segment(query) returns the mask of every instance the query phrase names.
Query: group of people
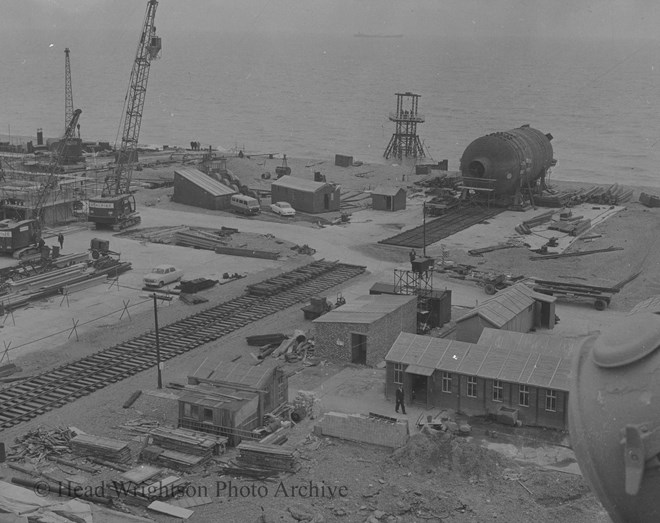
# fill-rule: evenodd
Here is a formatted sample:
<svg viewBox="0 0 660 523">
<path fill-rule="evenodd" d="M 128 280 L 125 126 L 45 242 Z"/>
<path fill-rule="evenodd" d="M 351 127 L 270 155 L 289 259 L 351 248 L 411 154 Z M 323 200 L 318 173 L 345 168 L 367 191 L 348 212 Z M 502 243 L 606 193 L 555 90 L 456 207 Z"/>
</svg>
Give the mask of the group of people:
<svg viewBox="0 0 660 523">
<path fill-rule="evenodd" d="M 201 143 L 197 141 L 192 141 L 190 142 L 191 148 L 191 150 L 196 151 L 202 150 L 201 149 Z"/>
</svg>

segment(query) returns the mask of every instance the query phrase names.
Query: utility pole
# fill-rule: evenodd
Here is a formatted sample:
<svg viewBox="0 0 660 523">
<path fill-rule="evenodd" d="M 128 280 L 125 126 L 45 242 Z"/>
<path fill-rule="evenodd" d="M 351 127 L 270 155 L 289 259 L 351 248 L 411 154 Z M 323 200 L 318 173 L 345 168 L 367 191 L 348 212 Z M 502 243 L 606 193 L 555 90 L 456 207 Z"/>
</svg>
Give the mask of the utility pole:
<svg viewBox="0 0 660 523">
<path fill-rule="evenodd" d="M 152 292 L 152 296 L 154 301 L 154 317 L 155 325 L 156 347 L 157 373 L 157 388 L 162 390 L 162 367 L 160 355 L 159 328 L 158 321 L 158 307 L 157 300 L 162 300 L 169 301 L 173 300 L 171 296 L 162 296 Z"/>
<path fill-rule="evenodd" d="M 424 201 L 423 204 L 423 257 L 427 258 L 426 257 L 426 201 Z"/>
</svg>

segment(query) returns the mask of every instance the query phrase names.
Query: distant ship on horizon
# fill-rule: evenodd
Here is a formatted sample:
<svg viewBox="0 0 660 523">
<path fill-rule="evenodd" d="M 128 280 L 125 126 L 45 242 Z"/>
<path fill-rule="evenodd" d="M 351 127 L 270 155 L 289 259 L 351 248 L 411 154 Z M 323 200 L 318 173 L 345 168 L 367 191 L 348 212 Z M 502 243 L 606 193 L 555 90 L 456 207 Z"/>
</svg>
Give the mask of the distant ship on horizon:
<svg viewBox="0 0 660 523">
<path fill-rule="evenodd" d="M 404 36 L 403 34 L 393 34 L 371 33 L 365 33 L 359 32 L 354 34 L 354 37 L 358 37 L 379 38 L 400 38 Z"/>
</svg>

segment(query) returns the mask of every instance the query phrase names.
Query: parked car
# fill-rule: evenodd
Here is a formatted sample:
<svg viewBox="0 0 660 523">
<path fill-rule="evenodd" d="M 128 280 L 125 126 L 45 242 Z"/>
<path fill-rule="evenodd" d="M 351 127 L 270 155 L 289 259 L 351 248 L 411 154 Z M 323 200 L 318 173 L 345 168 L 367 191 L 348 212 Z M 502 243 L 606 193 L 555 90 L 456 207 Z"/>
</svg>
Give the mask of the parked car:
<svg viewBox="0 0 660 523">
<path fill-rule="evenodd" d="M 275 213 L 282 216 L 295 216 L 296 212 L 289 203 L 285 202 L 276 202 L 271 204 L 271 210 Z"/>
<path fill-rule="evenodd" d="M 160 265 L 155 267 L 152 271 L 143 278 L 145 285 L 150 286 L 161 287 L 167 284 L 180 280 L 184 275 L 183 271 L 171 265 Z"/>
</svg>

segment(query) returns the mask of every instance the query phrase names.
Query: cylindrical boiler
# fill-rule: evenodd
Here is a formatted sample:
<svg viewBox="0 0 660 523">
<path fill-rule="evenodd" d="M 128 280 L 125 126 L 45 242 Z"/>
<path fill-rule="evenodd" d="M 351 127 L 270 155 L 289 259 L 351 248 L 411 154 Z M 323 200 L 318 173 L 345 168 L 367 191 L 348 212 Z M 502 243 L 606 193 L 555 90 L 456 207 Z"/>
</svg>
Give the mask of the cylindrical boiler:
<svg viewBox="0 0 660 523">
<path fill-rule="evenodd" d="M 460 168 L 466 187 L 492 188 L 495 196 L 515 194 L 518 189 L 533 185 L 556 162 L 553 158 L 553 149 L 551 143 L 552 135 L 544 133 L 527 125 L 509 131 L 493 133 L 476 139 L 465 150 L 460 161 Z"/>
</svg>

